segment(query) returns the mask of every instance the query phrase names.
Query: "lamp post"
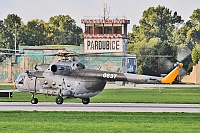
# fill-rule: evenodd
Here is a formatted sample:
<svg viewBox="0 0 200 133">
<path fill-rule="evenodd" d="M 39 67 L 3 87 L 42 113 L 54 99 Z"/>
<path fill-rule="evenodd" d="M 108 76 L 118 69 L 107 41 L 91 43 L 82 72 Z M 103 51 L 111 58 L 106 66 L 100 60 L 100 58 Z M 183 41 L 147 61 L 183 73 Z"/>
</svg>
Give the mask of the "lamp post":
<svg viewBox="0 0 200 133">
<path fill-rule="evenodd" d="M 16 30 L 16 22 L 15 25 L 15 35 L 14 33 L 15 39 L 15 56 L 16 54 L 17 48 L 16 35 L 17 31 Z"/>
</svg>

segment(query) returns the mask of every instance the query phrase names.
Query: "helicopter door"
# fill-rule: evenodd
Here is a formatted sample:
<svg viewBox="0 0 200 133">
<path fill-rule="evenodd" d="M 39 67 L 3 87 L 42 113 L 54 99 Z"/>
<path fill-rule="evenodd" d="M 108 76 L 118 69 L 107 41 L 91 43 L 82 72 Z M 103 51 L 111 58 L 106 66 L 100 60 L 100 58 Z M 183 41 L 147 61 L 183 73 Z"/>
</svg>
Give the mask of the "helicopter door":
<svg viewBox="0 0 200 133">
<path fill-rule="evenodd" d="M 23 82 L 25 82 L 25 75 L 19 75 L 15 81 L 16 81 L 18 89 L 21 89 L 19 90 L 24 91 L 26 89 L 25 85 L 27 85 Z"/>
<path fill-rule="evenodd" d="M 37 82 L 36 84 L 37 80 L 37 77 L 32 77 L 31 79 L 30 77 L 28 83 L 29 81 L 28 86 L 30 92 L 36 92 Z"/>
</svg>

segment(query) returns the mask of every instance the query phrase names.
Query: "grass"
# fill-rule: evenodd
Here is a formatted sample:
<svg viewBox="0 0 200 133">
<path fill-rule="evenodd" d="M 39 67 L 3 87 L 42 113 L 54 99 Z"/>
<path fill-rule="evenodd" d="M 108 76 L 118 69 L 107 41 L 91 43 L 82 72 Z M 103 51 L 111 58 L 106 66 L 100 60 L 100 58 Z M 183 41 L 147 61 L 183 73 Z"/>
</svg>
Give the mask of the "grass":
<svg viewBox="0 0 200 133">
<path fill-rule="evenodd" d="M 133 103 L 189 103 L 193 104 L 196 103 L 196 104 L 200 103 L 200 89 L 198 88 L 163 88 L 161 94 L 158 89 L 113 89 L 115 90 L 111 89 L 104 90 L 101 94 L 97 96 L 92 99 L 93 102 L 108 102 L 131 103 L 135 102 Z"/>
<path fill-rule="evenodd" d="M 8 133 L 12 132 L 17 133 L 32 133 L 39 132 L 44 133 L 65 132 L 74 133 L 79 132 L 86 133 L 101 132 L 116 133 L 145 132 L 166 132 L 172 133 L 176 132 L 181 133 L 198 133 L 200 130 L 200 113 L 134 113 L 112 112 L 60 112 L 56 111 L 52 112 L 44 111 L 46 112 L 34 111 L 0 111 L 0 125 L 1 133 Z M 112 102 L 121 103 L 125 102 L 130 103 L 196 103 L 200 103 L 200 88 L 163 88 L 161 94 L 158 89 L 106 89 L 101 93 L 95 97 L 91 98 L 91 102 Z M 11 101 L 26 101 L 30 101 L 31 94 L 23 92 L 15 92 L 12 99 L 6 98 L 0 98 L 0 102 Z M 44 101 L 55 102 L 55 96 L 38 95 L 35 96 L 39 99 L 39 102 Z M 81 99 L 73 99 L 65 102 L 81 102 Z M 0 89 L 12 89 L 11 86 L 0 86 Z"/>
<path fill-rule="evenodd" d="M 199 104 L 200 102 L 200 89 L 198 88 L 163 88 L 161 94 L 158 89 L 107 89 L 103 90 L 100 94 L 92 98 L 91 97 L 91 102 L 96 103 L 170 103 L 191 104 Z M 17 92 L 13 93 L 13 98 L 0 98 L 0 102 L 7 102 L 5 101 L 14 102 L 29 102 L 31 97 L 31 93 L 20 92 Z M 36 96 L 39 100 L 39 102 L 54 102 L 56 97 L 54 96 L 46 96 L 42 94 L 37 94 Z M 79 99 L 74 99 L 65 101 L 66 102 L 81 102 L 81 100 Z"/>
<path fill-rule="evenodd" d="M 137 113 L 105 112 L 41 112 L 35 111 L 31 112 L 21 111 L 2 111 L 0 114 L 0 125 L 1 133 L 7 133 L 12 132 L 19 133 L 23 132 L 24 133 L 30 133 L 41 132 L 39 133 L 67 132 L 71 133 L 78 132 L 86 133 L 103 132 L 115 133 L 122 132 L 120 133 L 143 132 L 154 132 L 152 133 L 159 132 L 179 132 L 196 133 L 200 131 L 200 113 Z"/>
<path fill-rule="evenodd" d="M 13 89 L 15 88 L 11 85 L 0 85 L 0 90 L 6 90 L 9 89 L 7 90 Z"/>
</svg>

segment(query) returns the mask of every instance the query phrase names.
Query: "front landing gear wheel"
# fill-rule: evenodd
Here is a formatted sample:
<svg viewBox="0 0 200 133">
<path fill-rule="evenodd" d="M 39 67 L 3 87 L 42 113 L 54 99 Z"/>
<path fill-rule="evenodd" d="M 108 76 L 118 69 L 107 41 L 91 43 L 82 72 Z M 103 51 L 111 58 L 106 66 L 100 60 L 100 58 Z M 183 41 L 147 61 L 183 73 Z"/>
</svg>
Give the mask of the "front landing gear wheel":
<svg viewBox="0 0 200 133">
<path fill-rule="evenodd" d="M 82 98 L 82 103 L 86 105 L 87 104 L 89 104 L 90 100 L 89 98 L 84 98 L 83 100 Z"/>
<path fill-rule="evenodd" d="M 56 101 L 57 104 L 62 104 L 63 102 L 63 98 L 60 96 L 58 96 L 55 101 Z"/>
<path fill-rule="evenodd" d="M 31 101 L 32 104 L 37 104 L 38 103 L 38 99 L 36 98 L 32 98 Z"/>
</svg>

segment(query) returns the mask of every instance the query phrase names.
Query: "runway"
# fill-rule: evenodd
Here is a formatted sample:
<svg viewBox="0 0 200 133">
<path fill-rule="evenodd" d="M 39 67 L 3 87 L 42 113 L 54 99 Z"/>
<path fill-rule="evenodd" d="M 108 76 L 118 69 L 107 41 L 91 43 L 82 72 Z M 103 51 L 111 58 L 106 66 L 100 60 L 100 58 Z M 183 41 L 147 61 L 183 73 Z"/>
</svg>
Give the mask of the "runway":
<svg viewBox="0 0 200 133">
<path fill-rule="evenodd" d="M 198 104 L 156 104 L 136 103 L 91 103 L 87 105 L 83 105 L 82 103 L 63 103 L 62 105 L 58 105 L 55 103 L 49 103 L 51 102 L 45 103 L 39 103 L 36 105 L 32 105 L 31 103 L 27 102 L 0 102 L 0 111 L 12 111 L 16 110 L 27 111 L 72 111 L 81 111 L 104 112 L 183 112 L 196 113 L 200 113 L 200 105 Z"/>
<path fill-rule="evenodd" d="M 176 88 L 180 88 L 181 86 L 181 88 L 196 87 L 200 88 L 200 85 L 192 84 L 125 84 L 125 86 L 121 86 L 114 84 L 106 84 L 105 89 L 111 89 L 115 88 L 113 89 L 126 88 L 139 89 L 158 88 L 171 87 L 169 88 L 173 87 Z"/>
</svg>

